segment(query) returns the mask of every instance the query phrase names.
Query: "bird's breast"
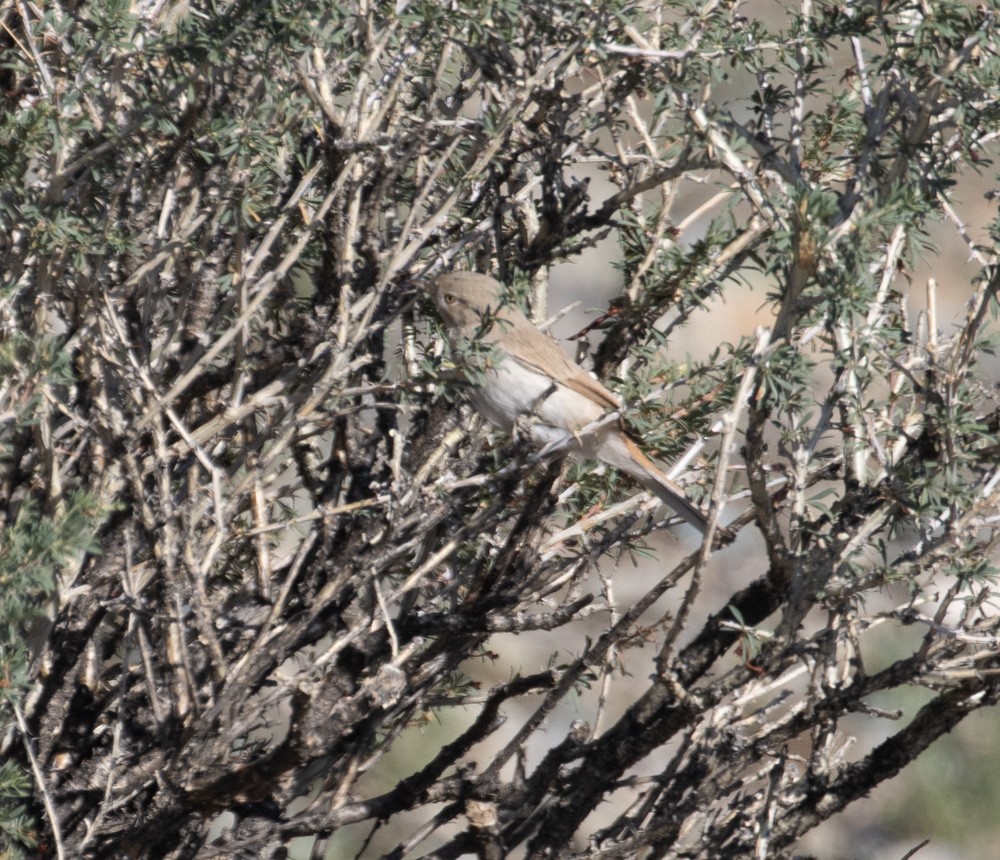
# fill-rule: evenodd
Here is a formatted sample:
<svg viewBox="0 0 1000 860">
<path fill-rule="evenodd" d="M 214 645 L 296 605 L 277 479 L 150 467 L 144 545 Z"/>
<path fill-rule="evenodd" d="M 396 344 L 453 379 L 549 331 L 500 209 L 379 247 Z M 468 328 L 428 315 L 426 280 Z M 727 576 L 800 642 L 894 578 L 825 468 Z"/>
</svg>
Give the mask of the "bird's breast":
<svg viewBox="0 0 1000 860">
<path fill-rule="evenodd" d="M 545 425 L 549 431 L 574 431 L 600 418 L 606 409 L 585 395 L 525 366 L 513 359 L 505 357 L 485 372 L 481 385 L 475 388 L 471 397 L 474 406 L 485 418 L 509 431 L 522 415 L 536 424 Z M 545 442 L 552 441 L 552 436 L 560 433 L 545 432 Z"/>
</svg>

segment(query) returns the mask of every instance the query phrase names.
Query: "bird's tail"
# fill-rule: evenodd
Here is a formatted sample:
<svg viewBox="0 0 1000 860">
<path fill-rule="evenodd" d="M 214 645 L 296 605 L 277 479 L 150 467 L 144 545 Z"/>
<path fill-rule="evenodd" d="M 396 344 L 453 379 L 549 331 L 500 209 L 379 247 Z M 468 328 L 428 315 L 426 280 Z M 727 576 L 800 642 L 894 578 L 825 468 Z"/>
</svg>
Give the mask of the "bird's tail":
<svg viewBox="0 0 1000 860">
<path fill-rule="evenodd" d="M 597 458 L 625 472 L 634 478 L 644 487 L 654 493 L 675 513 L 704 534 L 707 528 L 707 518 L 687 497 L 682 488 L 665 475 L 625 434 L 620 432 L 610 433 L 603 439 L 596 453 Z"/>
</svg>

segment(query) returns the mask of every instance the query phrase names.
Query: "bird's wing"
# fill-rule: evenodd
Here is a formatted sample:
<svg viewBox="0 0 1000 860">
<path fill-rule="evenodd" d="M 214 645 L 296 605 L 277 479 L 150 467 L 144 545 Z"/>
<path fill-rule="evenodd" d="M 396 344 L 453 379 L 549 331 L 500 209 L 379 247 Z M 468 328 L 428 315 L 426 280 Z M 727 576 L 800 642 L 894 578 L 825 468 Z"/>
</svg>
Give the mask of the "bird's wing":
<svg viewBox="0 0 1000 860">
<path fill-rule="evenodd" d="M 537 329 L 525 317 L 523 325 L 513 321 L 506 335 L 509 340 L 511 356 L 528 369 L 543 375 L 547 373 L 557 382 L 587 397 L 605 408 L 616 409 L 620 407 L 620 400 L 597 380 L 568 358 L 556 341 Z"/>
</svg>

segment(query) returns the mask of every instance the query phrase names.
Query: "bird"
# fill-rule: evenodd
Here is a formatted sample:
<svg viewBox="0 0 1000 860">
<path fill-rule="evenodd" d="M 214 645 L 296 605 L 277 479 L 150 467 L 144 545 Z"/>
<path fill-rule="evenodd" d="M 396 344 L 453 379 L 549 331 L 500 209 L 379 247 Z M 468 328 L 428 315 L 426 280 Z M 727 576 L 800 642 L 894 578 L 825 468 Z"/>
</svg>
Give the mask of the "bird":
<svg viewBox="0 0 1000 860">
<path fill-rule="evenodd" d="M 490 422 L 509 433 L 526 429 L 531 441 L 540 448 L 549 445 L 563 446 L 580 459 L 599 460 L 625 473 L 654 494 L 677 515 L 704 534 L 708 525 L 705 515 L 688 499 L 681 487 L 664 474 L 627 433 L 620 420 L 607 421 L 585 430 L 622 404 L 619 398 L 586 370 L 568 358 L 557 342 L 532 323 L 519 308 L 503 301 L 504 286 L 491 276 L 474 272 L 458 271 L 440 275 L 426 288 L 442 320 L 453 351 L 468 354 L 484 348 L 470 375 L 469 398 L 474 409 Z"/>
</svg>

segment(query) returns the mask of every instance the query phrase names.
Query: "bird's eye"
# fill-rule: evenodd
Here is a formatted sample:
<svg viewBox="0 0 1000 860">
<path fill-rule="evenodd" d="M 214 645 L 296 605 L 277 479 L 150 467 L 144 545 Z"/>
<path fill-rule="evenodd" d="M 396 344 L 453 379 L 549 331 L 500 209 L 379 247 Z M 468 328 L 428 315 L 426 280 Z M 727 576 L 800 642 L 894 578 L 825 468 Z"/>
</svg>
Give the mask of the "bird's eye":
<svg viewBox="0 0 1000 860">
<path fill-rule="evenodd" d="M 455 303 L 457 297 L 453 294 L 444 294 L 444 299 L 446 303 L 450 305 Z"/>
</svg>

